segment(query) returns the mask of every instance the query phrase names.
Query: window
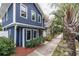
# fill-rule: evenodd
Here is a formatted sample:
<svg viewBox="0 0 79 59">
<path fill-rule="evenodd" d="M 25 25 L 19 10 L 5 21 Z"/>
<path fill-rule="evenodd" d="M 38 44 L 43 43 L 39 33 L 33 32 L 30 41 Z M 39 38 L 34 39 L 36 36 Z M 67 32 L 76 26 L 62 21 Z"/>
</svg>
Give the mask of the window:
<svg viewBox="0 0 79 59">
<path fill-rule="evenodd" d="M 6 16 L 6 22 L 8 19 L 8 11 L 5 16 Z"/>
<path fill-rule="evenodd" d="M 33 32 L 33 38 L 36 38 L 37 36 L 37 31 L 35 29 Z"/>
<path fill-rule="evenodd" d="M 8 32 L 9 38 L 11 38 L 11 29 L 9 29 Z"/>
<path fill-rule="evenodd" d="M 36 14 L 32 9 L 31 11 L 31 17 L 32 21 L 36 21 Z"/>
<path fill-rule="evenodd" d="M 41 22 L 41 15 L 38 14 L 38 22 L 42 23 Z"/>
<path fill-rule="evenodd" d="M 25 4 L 20 4 L 20 16 L 24 18 L 27 18 L 27 6 L 23 5 Z"/>
<path fill-rule="evenodd" d="M 27 30 L 27 40 L 33 39 L 31 37 L 32 32 L 31 34 L 31 30 Z"/>
</svg>

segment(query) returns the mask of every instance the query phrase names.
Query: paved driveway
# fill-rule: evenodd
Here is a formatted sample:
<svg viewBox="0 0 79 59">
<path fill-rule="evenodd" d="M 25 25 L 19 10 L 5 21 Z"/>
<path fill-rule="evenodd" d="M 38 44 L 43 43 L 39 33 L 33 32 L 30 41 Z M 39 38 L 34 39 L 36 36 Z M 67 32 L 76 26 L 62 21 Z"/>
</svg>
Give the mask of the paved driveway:
<svg viewBox="0 0 79 59">
<path fill-rule="evenodd" d="M 47 43 L 44 43 L 43 45 L 39 47 L 34 51 L 31 53 L 27 55 L 30 56 L 51 56 L 53 53 L 58 44 L 61 40 L 63 38 L 63 34 L 61 34 L 56 37 L 57 38 L 51 39 L 53 40 Z"/>
</svg>

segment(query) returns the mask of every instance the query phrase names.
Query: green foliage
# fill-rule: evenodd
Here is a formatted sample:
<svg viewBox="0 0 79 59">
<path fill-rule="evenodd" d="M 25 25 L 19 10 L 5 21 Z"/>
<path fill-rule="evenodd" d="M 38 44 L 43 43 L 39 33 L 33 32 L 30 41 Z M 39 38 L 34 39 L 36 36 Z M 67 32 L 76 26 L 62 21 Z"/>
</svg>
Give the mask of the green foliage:
<svg viewBox="0 0 79 59">
<path fill-rule="evenodd" d="M 53 54 L 51 55 L 54 56 L 65 56 L 65 52 L 66 54 L 68 47 L 67 49 L 67 44 L 65 40 L 61 40 L 63 41 L 60 41 Z"/>
<path fill-rule="evenodd" d="M 59 33 L 63 32 L 63 22 L 64 12 L 58 9 L 57 11 L 50 13 L 54 15 L 54 17 L 51 24 L 50 28 L 53 28 L 49 30 L 51 30 L 52 33 L 53 31 L 52 35 L 54 36 Z M 60 7 L 60 4 L 58 4 L 58 7 Z"/>
<path fill-rule="evenodd" d="M 47 40 L 45 41 L 51 41 L 53 37 L 52 35 L 49 35 L 43 39 Z"/>
<path fill-rule="evenodd" d="M 0 31 L 2 31 L 2 25 L 0 23 Z"/>
<path fill-rule="evenodd" d="M 63 20 L 59 18 L 57 18 L 56 15 L 52 22 L 51 26 L 52 28 L 53 36 L 59 33 L 63 32 Z"/>
<path fill-rule="evenodd" d="M 26 47 L 31 48 L 35 47 L 43 43 L 44 41 L 43 37 L 39 37 L 35 38 L 29 41 L 26 41 Z"/>
<path fill-rule="evenodd" d="M 13 41 L 11 39 L 4 37 L 0 37 L 0 56 L 7 56 L 12 55 L 15 51 L 15 49 Z"/>
</svg>

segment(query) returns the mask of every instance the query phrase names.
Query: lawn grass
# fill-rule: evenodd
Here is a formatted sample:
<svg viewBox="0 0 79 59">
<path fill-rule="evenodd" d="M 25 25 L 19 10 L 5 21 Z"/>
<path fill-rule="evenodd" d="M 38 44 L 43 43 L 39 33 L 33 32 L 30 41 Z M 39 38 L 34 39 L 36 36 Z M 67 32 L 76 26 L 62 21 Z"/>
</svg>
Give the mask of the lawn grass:
<svg viewBox="0 0 79 59">
<path fill-rule="evenodd" d="M 52 55 L 53 56 L 65 56 L 65 53 L 67 50 L 66 46 L 67 48 L 66 42 L 67 41 L 64 40 L 60 41 L 60 42 Z"/>
<path fill-rule="evenodd" d="M 68 48 L 67 47 L 66 40 L 64 40 L 60 41 L 60 42 L 52 55 L 53 56 L 67 56 L 67 52 L 66 54 Z M 76 48 L 76 52 L 78 56 L 79 54 L 79 42 L 77 41 L 75 41 Z"/>
</svg>

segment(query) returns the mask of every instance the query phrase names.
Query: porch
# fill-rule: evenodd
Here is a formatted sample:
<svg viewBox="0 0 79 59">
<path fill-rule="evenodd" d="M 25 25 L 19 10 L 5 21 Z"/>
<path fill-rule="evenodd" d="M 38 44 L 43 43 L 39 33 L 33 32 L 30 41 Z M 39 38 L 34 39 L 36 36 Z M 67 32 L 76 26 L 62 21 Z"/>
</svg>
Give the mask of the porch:
<svg viewBox="0 0 79 59">
<path fill-rule="evenodd" d="M 32 40 L 32 39 L 37 37 L 42 36 L 42 30 L 40 29 L 34 28 L 22 27 L 17 27 L 16 32 L 17 36 L 16 34 L 16 46 L 19 47 L 25 47 L 26 43 L 26 41 L 28 41 Z"/>
</svg>

